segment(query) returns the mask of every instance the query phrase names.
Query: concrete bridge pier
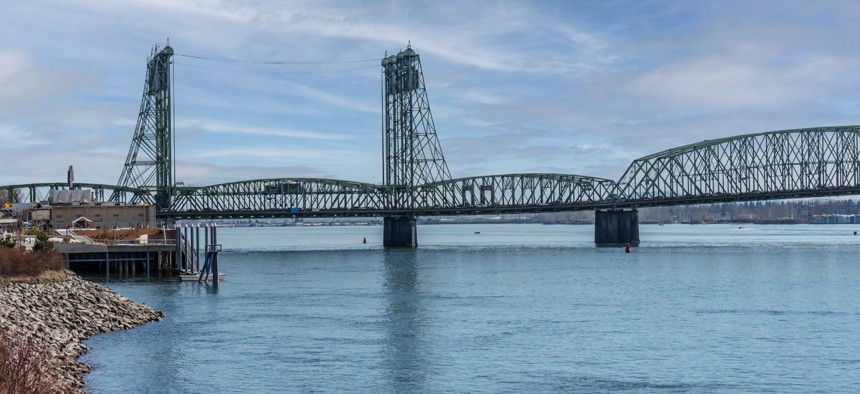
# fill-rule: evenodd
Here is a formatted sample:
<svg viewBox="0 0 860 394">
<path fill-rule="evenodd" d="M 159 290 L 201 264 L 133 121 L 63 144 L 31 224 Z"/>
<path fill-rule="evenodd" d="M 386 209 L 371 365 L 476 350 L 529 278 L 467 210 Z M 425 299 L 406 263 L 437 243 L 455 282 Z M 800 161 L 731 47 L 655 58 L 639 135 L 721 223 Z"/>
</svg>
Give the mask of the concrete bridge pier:
<svg viewBox="0 0 860 394">
<path fill-rule="evenodd" d="M 417 247 L 417 234 L 416 230 L 417 226 L 415 217 L 403 216 L 394 216 L 392 217 L 384 217 L 384 224 L 383 245 L 386 247 Z"/>
<path fill-rule="evenodd" d="M 599 247 L 625 246 L 628 242 L 631 246 L 639 246 L 639 232 L 638 211 L 634 209 L 632 210 L 597 210 L 595 213 L 595 244 Z"/>
</svg>

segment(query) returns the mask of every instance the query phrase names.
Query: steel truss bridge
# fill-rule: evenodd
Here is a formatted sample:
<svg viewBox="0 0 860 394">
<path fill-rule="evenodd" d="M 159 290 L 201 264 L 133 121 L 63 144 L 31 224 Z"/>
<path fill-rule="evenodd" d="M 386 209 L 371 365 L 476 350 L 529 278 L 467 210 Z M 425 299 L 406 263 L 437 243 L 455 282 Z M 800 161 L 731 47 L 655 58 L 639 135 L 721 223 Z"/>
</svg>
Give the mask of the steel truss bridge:
<svg viewBox="0 0 860 394">
<path fill-rule="evenodd" d="M 392 201 L 393 186 L 329 179 L 295 178 L 260 179 L 197 187 L 176 187 L 172 209 L 162 215 L 179 219 L 246 217 L 307 217 L 384 216 L 414 214 L 418 216 L 491 214 L 637 208 L 642 207 L 816 197 L 860 194 L 860 126 L 844 126 L 767 132 L 707 141 L 668 150 L 634 160 L 619 181 L 579 175 L 532 173 L 479 176 L 453 179 L 417 185 L 407 192 L 415 197 L 411 206 L 399 206 Z"/>
<path fill-rule="evenodd" d="M 414 219 L 419 216 L 460 215 L 634 209 L 641 207 L 798 198 L 860 194 L 860 126 L 836 126 L 765 132 L 710 140 L 674 148 L 636 159 L 618 180 L 571 174 L 528 173 L 452 178 L 446 164 L 431 115 L 419 55 L 410 48 L 381 60 L 384 82 L 383 134 L 384 152 L 383 183 L 375 184 L 333 179 L 295 178 L 258 179 L 205 186 L 178 186 L 173 178 L 172 135 L 172 48 L 168 46 L 159 51 L 156 46 L 149 58 L 139 117 L 125 165 L 117 185 L 75 183 L 74 188 L 93 188 L 102 202 L 156 204 L 158 217 L 169 220 L 232 218 L 321 217 L 372 217 L 410 221 L 414 239 Z M 45 200 L 48 190 L 70 187 L 63 183 L 37 183 L 0 186 L 0 192 L 15 202 L 36 202 Z"/>
<path fill-rule="evenodd" d="M 70 188 L 70 182 L 45 182 L 41 183 L 17 184 L 0 186 L 0 197 L 5 197 L 14 203 L 22 202 L 37 203 L 49 200 L 50 191 L 55 190 L 66 190 Z M 97 201 L 107 201 L 112 198 L 114 203 L 123 204 L 131 201 L 140 200 L 146 200 L 150 198 L 147 190 L 132 187 L 93 183 L 79 183 L 75 182 L 71 187 L 73 189 L 86 189 L 93 190 Z"/>
</svg>

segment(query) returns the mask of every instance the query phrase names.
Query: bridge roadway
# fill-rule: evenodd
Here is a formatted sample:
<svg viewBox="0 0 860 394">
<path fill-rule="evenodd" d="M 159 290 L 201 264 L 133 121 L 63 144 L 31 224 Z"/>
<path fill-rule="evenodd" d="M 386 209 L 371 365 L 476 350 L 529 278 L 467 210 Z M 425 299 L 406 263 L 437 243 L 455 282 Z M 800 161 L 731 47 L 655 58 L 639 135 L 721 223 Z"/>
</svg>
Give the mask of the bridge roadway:
<svg viewBox="0 0 860 394">
<path fill-rule="evenodd" d="M 860 194 L 860 126 L 837 126 L 767 132 L 704 141 L 663 151 L 634 160 L 618 181 L 579 175 L 533 173 L 477 176 L 439 181 L 409 188 L 331 179 L 296 178 L 261 179 L 195 187 L 173 187 L 171 210 L 157 210 L 159 219 L 204 219 L 303 217 L 403 217 L 576 211 L 581 210 L 623 210 L 643 207 L 816 197 Z M 99 200 L 154 204 L 153 192 L 133 188 L 97 184 L 77 183 L 74 188 L 91 188 L 97 191 Z M 1 186 L 14 201 L 41 201 L 46 199 L 47 190 L 68 187 L 60 182 Z M 106 191 L 113 193 L 109 199 L 104 199 Z M 410 201 L 410 207 L 396 201 Z"/>
</svg>

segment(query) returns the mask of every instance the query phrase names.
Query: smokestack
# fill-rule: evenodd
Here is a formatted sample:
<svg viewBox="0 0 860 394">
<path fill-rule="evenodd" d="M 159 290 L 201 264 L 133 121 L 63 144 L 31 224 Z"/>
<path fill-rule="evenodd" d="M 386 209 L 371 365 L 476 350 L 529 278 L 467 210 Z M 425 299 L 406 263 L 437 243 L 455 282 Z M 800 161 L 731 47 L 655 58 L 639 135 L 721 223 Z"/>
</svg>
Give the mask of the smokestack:
<svg viewBox="0 0 860 394">
<path fill-rule="evenodd" d="M 73 189 L 74 183 L 74 174 L 73 167 L 74 166 L 70 165 L 67 174 L 67 180 L 69 187 L 70 190 Z"/>
</svg>

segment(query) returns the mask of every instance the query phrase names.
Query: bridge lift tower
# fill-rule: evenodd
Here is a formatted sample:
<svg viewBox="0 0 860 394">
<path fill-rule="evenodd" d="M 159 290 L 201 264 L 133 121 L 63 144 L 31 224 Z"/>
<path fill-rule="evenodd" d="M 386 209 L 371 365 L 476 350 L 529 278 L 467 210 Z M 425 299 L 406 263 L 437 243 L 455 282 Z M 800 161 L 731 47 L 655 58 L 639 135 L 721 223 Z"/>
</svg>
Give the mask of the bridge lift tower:
<svg viewBox="0 0 860 394">
<path fill-rule="evenodd" d="M 382 59 L 384 113 L 383 136 L 383 182 L 386 192 L 386 210 L 400 212 L 395 216 L 384 217 L 384 246 L 417 247 L 416 220 L 415 210 L 417 197 L 416 186 L 451 179 L 436 133 L 429 105 L 419 55 L 409 46 L 405 50 Z"/>
<path fill-rule="evenodd" d="M 175 183 L 173 176 L 173 151 L 172 135 L 173 131 L 172 102 L 172 84 L 171 73 L 173 50 L 169 44 L 159 51 L 157 45 L 153 50 L 147 65 L 147 72 L 138 120 L 124 167 L 118 182 L 118 186 L 132 187 L 154 192 L 156 201 L 142 201 L 141 198 L 152 198 L 137 196 L 130 203 L 155 203 L 159 212 L 171 209 L 171 198 Z"/>
</svg>

